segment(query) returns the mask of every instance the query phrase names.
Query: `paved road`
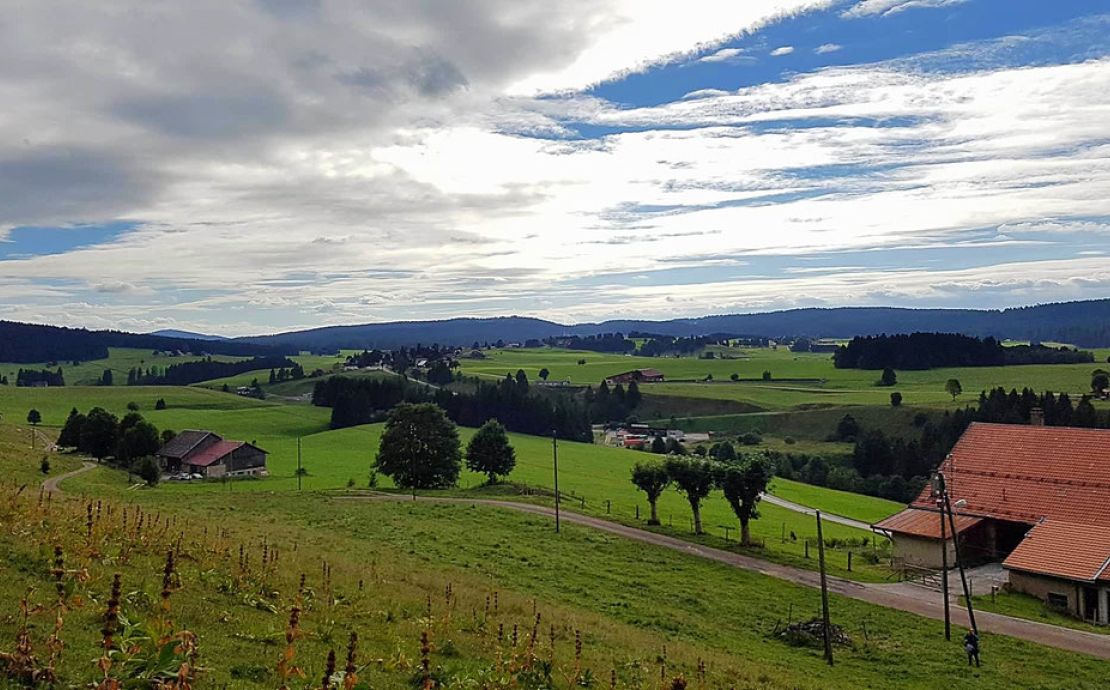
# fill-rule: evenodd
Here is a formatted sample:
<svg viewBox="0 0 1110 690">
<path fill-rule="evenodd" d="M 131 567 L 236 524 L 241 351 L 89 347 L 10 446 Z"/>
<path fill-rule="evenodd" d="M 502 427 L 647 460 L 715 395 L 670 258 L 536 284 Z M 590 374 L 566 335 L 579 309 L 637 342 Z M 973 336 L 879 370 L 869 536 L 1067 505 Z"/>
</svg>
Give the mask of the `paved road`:
<svg viewBox="0 0 1110 690">
<path fill-rule="evenodd" d="M 772 563 L 742 554 L 692 543 L 673 537 L 581 514 L 563 511 L 561 515 L 562 521 L 603 531 L 629 539 L 666 548 L 809 587 L 820 588 L 818 572 Z M 985 612 L 976 612 L 976 618 L 980 630 L 1014 637 L 1049 646 L 1110 659 L 1110 636 L 1076 630 Z M 943 602 L 934 591 L 908 583 L 884 584 L 862 583 L 829 576 L 828 585 L 831 592 L 858 600 L 943 621 Z M 494 506 L 553 518 L 555 510 L 545 506 L 487 499 L 419 497 L 419 501 L 445 502 Z M 960 629 L 968 627 L 966 611 L 954 602 L 952 607 L 953 637 L 958 641 L 962 636 Z M 386 500 L 411 501 L 413 497 L 399 494 L 376 493 L 341 497 L 347 500 Z"/>
<path fill-rule="evenodd" d="M 770 494 L 764 493 L 761 500 L 787 509 L 796 512 L 808 515 L 815 515 L 815 510 L 809 507 L 786 500 Z M 828 513 L 822 513 L 822 520 L 868 531 L 872 530 L 870 524 L 842 516 Z"/>
<path fill-rule="evenodd" d="M 98 466 L 94 463 L 90 462 L 84 462 L 80 468 L 67 473 L 48 478 L 42 484 L 43 489 L 48 493 L 63 493 L 59 487 L 60 482 L 88 471 Z"/>
</svg>

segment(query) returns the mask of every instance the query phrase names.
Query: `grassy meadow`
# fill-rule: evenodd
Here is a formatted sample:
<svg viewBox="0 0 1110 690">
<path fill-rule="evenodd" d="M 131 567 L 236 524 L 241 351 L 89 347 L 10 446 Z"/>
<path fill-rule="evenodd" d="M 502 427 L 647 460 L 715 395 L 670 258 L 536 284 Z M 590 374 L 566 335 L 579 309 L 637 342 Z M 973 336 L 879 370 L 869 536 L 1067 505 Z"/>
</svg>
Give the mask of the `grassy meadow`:
<svg viewBox="0 0 1110 690">
<path fill-rule="evenodd" d="M 835 596 L 830 599 L 833 619 L 852 638 L 851 646 L 836 646 L 836 666 L 826 667 L 818 647 L 786 644 L 774 631 L 786 621 L 811 619 L 819 608 L 819 592 L 760 575 L 570 525 L 556 536 L 549 520 L 490 507 L 354 500 L 327 493 L 129 491 L 92 483 L 99 504 L 90 534 L 71 527 L 87 519 L 80 481 L 65 484 L 68 494 L 41 506 L 33 493 L 5 488 L 0 505 L 0 557 L 9 567 L 0 582 L 0 606 L 11 613 L 31 587 L 32 604 L 52 605 L 51 547 L 62 545 L 66 566 L 88 573 L 74 583 L 60 638 L 66 645 L 54 665 L 64 684 L 79 686 L 96 681 L 99 633 L 112 573 L 123 574 L 122 614 L 145 630 L 168 618 L 176 630 L 192 630 L 199 643 L 197 688 L 274 688 L 283 682 L 278 672 L 289 609 L 299 598 L 301 609 L 293 659 L 305 674 L 293 687 L 318 687 L 329 648 L 337 652 L 341 669 L 349 632 L 359 633 L 357 674 L 372 687 L 400 688 L 420 685 L 420 634 L 428 633 L 431 674 L 443 688 L 576 686 L 651 688 L 680 674 L 696 687 L 774 690 L 986 688 L 1093 689 L 1103 687 L 1107 663 L 989 633 L 983 636 L 984 668 L 968 669 L 958 642 L 945 643 L 941 623 Z M 167 549 L 179 552 L 167 617 L 159 613 L 160 573 Z M 50 608 L 31 616 L 31 641 L 43 662 L 54 613 Z M 0 651 L 10 651 L 20 624 L 18 615 L 0 616 Z M 0 447 L 0 469 L 7 477 L 26 461 Z M 145 672 L 151 665 L 141 643 L 132 657 L 133 673 Z M 149 516 L 145 530 L 137 532 L 135 516 L 140 508 Z M 553 670 L 547 682 L 530 674 L 548 664 Z M 297 580 L 305 574 L 305 591 L 298 599 Z M 125 530 L 121 518 L 125 507 L 132 516 Z M 535 612 L 542 618 L 532 641 Z M 581 657 L 575 654 L 575 635 L 581 640 Z"/>
<path fill-rule="evenodd" d="M 86 386 L 97 385 L 101 380 L 105 369 L 111 370 L 113 375 L 113 385 L 122 386 L 126 384 L 128 371 L 138 366 L 145 370 L 153 366 L 164 368 L 170 365 L 203 360 L 207 357 L 192 355 L 171 356 L 166 354 L 154 354 L 151 350 L 131 348 L 109 348 L 109 357 L 105 359 L 85 361 L 75 365 L 67 361 L 29 364 L 9 363 L 0 363 L 0 374 L 7 376 L 13 387 L 18 369 L 46 369 L 55 370 L 61 366 L 66 386 Z M 236 361 L 243 358 L 219 355 L 212 355 L 212 359 L 219 361 Z"/>
<path fill-rule="evenodd" d="M 785 410 L 804 405 L 844 406 L 849 405 L 889 406 L 891 392 L 902 392 L 904 405 L 944 409 L 962 406 L 974 401 L 981 390 L 999 386 L 1063 392 L 1076 396 L 1089 391 L 1092 370 L 1104 365 L 1110 350 L 1095 350 L 1096 364 L 945 368 L 920 371 L 897 371 L 898 383 L 892 387 L 876 386 L 881 371 L 836 369 L 829 353 L 794 353 L 785 348 L 729 348 L 723 355 L 733 359 L 700 359 L 692 357 L 642 357 L 547 348 L 490 350 L 485 360 L 462 359 L 463 374 L 494 378 L 522 369 L 534 381 L 541 368 L 549 368 L 551 381 L 568 380 L 578 384 L 596 385 L 607 376 L 632 369 L 653 368 L 665 373 L 665 383 L 640 385 L 644 394 L 741 402 L 763 410 Z M 949 378 L 960 379 L 964 393 L 954 401 L 943 389 Z M 771 381 L 762 381 L 764 370 L 772 373 Z M 729 379 L 734 373 L 744 380 L 734 382 Z"/>
</svg>

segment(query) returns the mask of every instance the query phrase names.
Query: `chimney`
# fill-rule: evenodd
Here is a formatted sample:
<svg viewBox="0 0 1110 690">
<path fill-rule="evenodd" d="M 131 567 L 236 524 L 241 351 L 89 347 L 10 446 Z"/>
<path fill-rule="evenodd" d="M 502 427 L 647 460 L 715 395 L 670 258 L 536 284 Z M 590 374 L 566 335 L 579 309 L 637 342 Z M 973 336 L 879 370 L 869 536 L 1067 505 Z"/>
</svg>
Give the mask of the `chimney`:
<svg viewBox="0 0 1110 690">
<path fill-rule="evenodd" d="M 1030 411 L 1030 425 L 1035 426 L 1044 426 L 1045 424 L 1043 408 L 1037 407 L 1033 407 Z"/>
</svg>

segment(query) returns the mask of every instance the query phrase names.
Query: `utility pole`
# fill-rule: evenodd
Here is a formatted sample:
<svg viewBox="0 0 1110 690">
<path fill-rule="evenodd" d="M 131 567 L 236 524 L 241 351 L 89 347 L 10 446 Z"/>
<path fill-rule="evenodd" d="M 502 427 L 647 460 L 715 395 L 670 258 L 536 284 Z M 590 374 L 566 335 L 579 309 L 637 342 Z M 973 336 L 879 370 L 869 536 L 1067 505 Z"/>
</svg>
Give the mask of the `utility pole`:
<svg viewBox="0 0 1110 690">
<path fill-rule="evenodd" d="M 552 429 L 552 436 L 553 462 L 555 502 L 555 520 L 556 532 L 560 533 L 560 498 L 558 480 L 557 442 L 557 430 Z"/>
<path fill-rule="evenodd" d="M 302 490 L 302 477 L 303 473 L 302 462 L 301 437 L 298 437 L 297 442 L 297 477 L 298 491 Z"/>
<path fill-rule="evenodd" d="M 826 572 L 825 551 L 823 537 L 821 515 L 820 510 L 815 511 L 817 523 L 817 534 L 819 549 L 820 580 L 821 588 L 823 628 L 824 654 L 828 665 L 832 666 L 834 663 L 831 639 L 829 603 Z"/>
<path fill-rule="evenodd" d="M 966 603 L 969 621 L 973 631 L 978 635 L 978 630 L 974 614 L 973 605 L 969 585 L 963 565 L 960 553 L 959 546 L 958 534 L 956 530 L 953 511 L 949 495 L 945 492 L 944 497 L 944 501 L 948 511 L 948 517 L 953 535 L 954 547 L 957 566 L 960 574 L 964 596 Z"/>
<path fill-rule="evenodd" d="M 948 568 L 946 522 L 944 499 L 945 491 L 943 474 L 937 473 L 937 487 L 935 491 L 939 492 L 936 499 L 937 506 L 939 511 L 942 559 L 942 588 L 944 619 L 944 630 L 946 640 L 951 640 L 951 621 L 948 579 Z"/>
</svg>

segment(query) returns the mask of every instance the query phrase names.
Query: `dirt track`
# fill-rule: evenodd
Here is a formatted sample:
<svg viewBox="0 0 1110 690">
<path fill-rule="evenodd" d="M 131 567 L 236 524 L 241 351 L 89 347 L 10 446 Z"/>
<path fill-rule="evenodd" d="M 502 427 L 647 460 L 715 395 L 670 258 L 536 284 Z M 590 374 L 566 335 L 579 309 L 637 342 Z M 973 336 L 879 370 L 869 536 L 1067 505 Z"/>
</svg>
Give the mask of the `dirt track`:
<svg viewBox="0 0 1110 690">
<path fill-rule="evenodd" d="M 43 482 L 42 487 L 46 493 L 62 493 L 59 484 L 64 480 L 91 470 L 97 466 L 94 462 L 84 462 L 80 468 L 67 473 L 48 478 Z"/>
</svg>

